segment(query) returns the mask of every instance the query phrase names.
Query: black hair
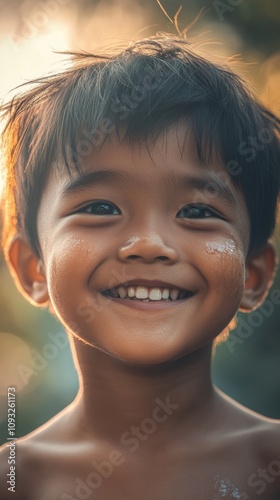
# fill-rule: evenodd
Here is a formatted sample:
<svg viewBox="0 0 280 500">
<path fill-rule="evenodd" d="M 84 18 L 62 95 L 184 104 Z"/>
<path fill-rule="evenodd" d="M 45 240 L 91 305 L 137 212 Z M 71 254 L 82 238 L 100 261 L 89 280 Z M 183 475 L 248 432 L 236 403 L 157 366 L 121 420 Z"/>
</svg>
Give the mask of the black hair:
<svg viewBox="0 0 280 500">
<path fill-rule="evenodd" d="M 258 101 L 241 77 L 236 74 L 229 64 L 214 62 L 209 56 L 202 56 L 198 50 L 184 39 L 166 36 L 158 36 L 136 42 L 121 50 L 103 54 L 73 53 L 73 64 L 67 71 L 36 80 L 32 89 L 16 97 L 1 109 L 8 120 L 2 137 L 5 156 L 3 211 L 3 243 L 5 247 L 16 232 L 22 232 L 27 238 L 36 254 L 40 255 L 36 221 L 38 207 L 50 169 L 64 165 L 70 175 L 79 170 L 84 158 L 95 148 L 101 147 L 113 131 L 122 140 L 136 141 L 158 136 L 179 120 L 184 120 L 190 125 L 200 162 L 205 166 L 214 153 L 219 155 L 234 184 L 242 191 L 248 210 L 250 221 L 250 251 L 257 250 L 264 246 L 274 230 L 280 181 L 280 152 L 279 139 L 280 121 Z"/>
</svg>

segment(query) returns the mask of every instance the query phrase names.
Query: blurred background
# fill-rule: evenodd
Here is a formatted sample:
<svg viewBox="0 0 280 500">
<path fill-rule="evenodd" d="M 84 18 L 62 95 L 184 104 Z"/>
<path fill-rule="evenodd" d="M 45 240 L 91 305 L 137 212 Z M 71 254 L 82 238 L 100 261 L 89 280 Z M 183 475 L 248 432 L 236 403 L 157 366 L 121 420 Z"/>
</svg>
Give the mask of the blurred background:
<svg viewBox="0 0 280 500">
<path fill-rule="evenodd" d="M 0 101 L 5 101 L 16 92 L 10 90 L 31 79 L 59 68 L 63 57 L 52 52 L 57 51 L 82 49 L 90 51 L 102 46 L 145 37 L 160 31 L 177 32 L 172 20 L 182 4 L 178 19 L 180 31 L 199 17 L 187 36 L 211 40 L 204 50 L 224 56 L 240 55 L 244 63 L 240 69 L 263 101 L 275 113 L 280 114 L 280 44 L 280 6 L 278 0 L 162 0 L 162 6 L 170 16 L 170 21 L 155 0 L 0 0 Z M 16 289 L 1 255 L 0 269 L 0 444 L 7 440 L 7 386 L 17 387 L 17 437 L 24 435 L 45 422 L 72 401 L 77 393 L 78 385 L 77 373 L 74 367 L 67 338 L 61 327 L 47 311 L 39 310 L 29 305 Z M 272 418 L 280 418 L 280 274 L 278 273 L 274 286 L 262 308 L 248 315 L 240 315 L 238 325 L 225 343 L 217 346 L 213 364 L 213 379 L 216 385 L 228 394 L 250 408 Z M 276 236 L 277 246 L 280 250 L 279 241 L 278 230 Z"/>
</svg>

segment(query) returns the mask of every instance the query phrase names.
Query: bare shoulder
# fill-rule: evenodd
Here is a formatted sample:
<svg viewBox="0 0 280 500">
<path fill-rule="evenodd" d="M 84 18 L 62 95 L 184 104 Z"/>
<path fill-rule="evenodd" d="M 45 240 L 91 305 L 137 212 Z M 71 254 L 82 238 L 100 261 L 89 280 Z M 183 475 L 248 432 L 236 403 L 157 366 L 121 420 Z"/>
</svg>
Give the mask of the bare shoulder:
<svg viewBox="0 0 280 500">
<path fill-rule="evenodd" d="M 261 495 L 269 500 L 276 500 L 280 498 L 280 421 L 267 418 L 260 416 L 255 417 L 259 422 L 255 427 L 252 437 L 252 445 L 256 450 L 256 455 L 258 458 L 258 466 L 253 469 L 248 477 L 247 481 L 250 491 L 254 491 L 259 496 Z"/>
<path fill-rule="evenodd" d="M 257 445 L 260 450 L 263 450 L 264 454 L 271 453 L 280 456 L 280 419 L 272 419 L 264 416 L 254 411 L 249 409 L 226 395 L 216 388 L 216 391 L 222 404 L 224 418 L 229 421 L 229 428 L 232 428 L 232 432 L 240 433 L 240 435 L 244 440 L 248 439 Z"/>
<path fill-rule="evenodd" d="M 259 495 L 264 494 L 266 500 L 276 500 L 280 499 L 280 420 L 271 419 L 250 410 L 219 391 L 217 391 L 220 402 L 220 408 L 227 435 L 225 441 L 230 452 L 229 455 L 235 456 L 235 463 L 239 463 L 239 465 L 244 472 L 244 499 L 252 499 L 259 498 Z M 242 463 L 242 457 L 245 457 L 244 463 Z"/>
<path fill-rule="evenodd" d="M 278 461 L 279 476 L 280 474 L 280 420 L 276 420 L 262 417 L 260 419 L 260 426 L 258 432 L 256 432 L 256 437 L 258 440 L 261 452 L 266 463 L 269 463 L 269 461 Z"/>
<path fill-rule="evenodd" d="M 35 431 L 22 438 L 7 442 L 0 449 L 0 473 L 1 477 L 0 494 L 1 500 L 9 500 L 12 498 L 15 500 L 38 500 L 39 496 L 35 493 L 39 487 L 42 492 L 42 483 L 48 479 L 50 470 L 55 467 L 55 462 L 60 459 L 67 454 L 67 447 L 71 446 L 71 422 L 73 413 L 73 409 L 69 407 Z"/>
<path fill-rule="evenodd" d="M 29 446 L 16 439 L 16 440 L 5 443 L 0 449 L 0 474 L 1 478 L 0 489 L 0 496 L 1 500 L 8 500 L 12 498 L 16 500 L 27 500 L 25 493 L 25 484 L 28 484 L 27 472 L 28 472 L 28 454 Z"/>
</svg>

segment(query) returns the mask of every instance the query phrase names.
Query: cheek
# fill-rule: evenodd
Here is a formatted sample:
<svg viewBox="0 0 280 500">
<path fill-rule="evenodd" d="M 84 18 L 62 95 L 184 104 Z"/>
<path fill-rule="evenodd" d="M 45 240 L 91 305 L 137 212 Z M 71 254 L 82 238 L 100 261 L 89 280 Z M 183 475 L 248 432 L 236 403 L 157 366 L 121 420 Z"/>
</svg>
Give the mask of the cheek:
<svg viewBox="0 0 280 500">
<path fill-rule="evenodd" d="M 47 274 L 47 279 L 50 299 L 55 309 L 61 309 L 65 302 L 65 298 L 71 302 L 71 297 L 74 293 L 76 288 L 81 286 L 81 283 L 85 280 L 84 275 L 87 261 L 85 253 L 85 248 L 83 240 L 77 238 L 69 237 L 62 240 L 57 239 L 51 250 L 49 247 L 47 254 L 47 264 L 46 268 Z M 78 278 L 80 282 L 76 282 Z"/>
<path fill-rule="evenodd" d="M 222 322 L 230 321 L 238 309 L 243 296 L 245 280 L 245 257 L 242 242 L 236 234 L 208 234 L 206 239 L 204 231 L 200 233 L 196 233 L 192 248 L 192 253 L 189 257 L 200 275 L 201 287 L 201 295 L 205 312 L 208 318 L 220 317 Z"/>
<path fill-rule="evenodd" d="M 207 241 L 204 246 L 203 253 L 209 269 L 208 273 L 210 286 L 213 284 L 220 295 L 224 294 L 223 298 L 226 303 L 233 302 L 238 307 L 244 290 L 245 276 L 245 257 L 240 242 L 233 239 L 227 238 L 217 240 Z"/>
<path fill-rule="evenodd" d="M 47 254 L 47 264 L 46 268 L 47 274 L 48 290 L 51 303 L 57 317 L 64 325 L 69 330 L 74 329 L 77 333 L 78 329 L 78 325 L 83 324 L 86 329 L 93 318 L 99 317 L 101 312 L 108 306 L 109 300 L 91 293 L 91 279 L 95 276 L 95 272 L 103 261 L 105 256 L 110 250 L 101 238 L 88 238 L 85 234 L 78 237 L 68 236 L 64 233 L 62 237 L 53 238 L 53 244 L 49 243 Z"/>
</svg>

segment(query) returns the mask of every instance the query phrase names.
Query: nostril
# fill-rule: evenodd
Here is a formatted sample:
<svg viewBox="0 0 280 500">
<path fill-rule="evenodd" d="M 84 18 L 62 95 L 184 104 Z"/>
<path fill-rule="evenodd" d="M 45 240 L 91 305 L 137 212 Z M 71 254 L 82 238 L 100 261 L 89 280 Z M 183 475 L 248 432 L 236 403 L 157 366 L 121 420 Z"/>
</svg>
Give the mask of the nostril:
<svg viewBox="0 0 280 500">
<path fill-rule="evenodd" d="M 178 253 L 176 249 L 170 246 L 163 243 L 161 239 L 158 235 L 153 234 L 150 236 L 148 235 L 142 238 L 138 237 L 133 239 L 131 238 L 126 244 L 122 243 L 118 250 L 118 257 L 122 260 L 133 261 L 137 259 L 144 261 L 151 262 L 158 261 L 167 263 L 168 261 L 173 262 L 178 259 Z"/>
<path fill-rule="evenodd" d="M 170 259 L 166 256 L 156 256 L 158 257 L 154 257 L 153 260 L 156 260 L 167 261 Z M 132 260 L 144 258 L 145 260 L 145 257 L 141 257 L 140 255 L 130 255 L 129 254 L 128 259 Z"/>
</svg>

